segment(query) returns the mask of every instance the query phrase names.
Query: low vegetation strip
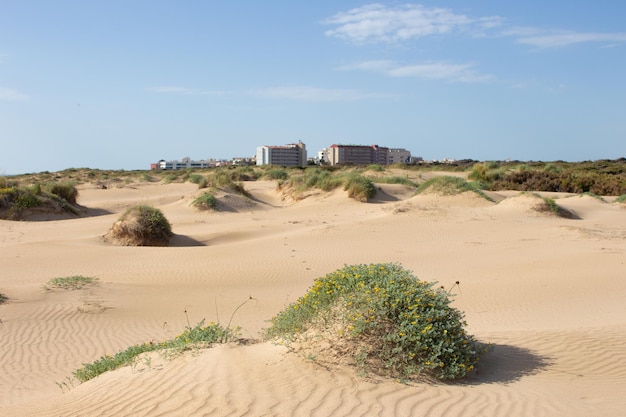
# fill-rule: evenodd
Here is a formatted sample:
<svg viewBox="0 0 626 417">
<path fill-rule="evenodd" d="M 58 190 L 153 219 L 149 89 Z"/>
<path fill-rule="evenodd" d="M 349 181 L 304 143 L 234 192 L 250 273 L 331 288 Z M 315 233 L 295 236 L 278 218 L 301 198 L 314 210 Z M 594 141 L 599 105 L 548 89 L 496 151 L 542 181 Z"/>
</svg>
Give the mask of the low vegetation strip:
<svg viewBox="0 0 626 417">
<path fill-rule="evenodd" d="M 614 161 L 602 161 L 579 163 L 564 163 L 502 164 L 495 162 L 484 162 L 474 164 L 469 174 L 469 178 L 484 183 L 488 189 L 495 191 L 503 190 L 561 192 L 576 193 L 592 193 L 598 195 L 621 195 L 626 193 L 626 159 Z"/>
<path fill-rule="evenodd" d="M 21 187 L 14 183 L 9 183 L 5 180 L 6 187 L 0 187 L 0 219 L 17 220 L 22 219 L 27 212 L 40 208 L 49 210 L 51 212 L 66 212 L 74 215 L 78 215 L 78 211 L 76 207 L 76 200 L 78 192 L 74 185 L 69 183 L 51 183 L 42 187 L 39 183 L 26 187 Z"/>
<path fill-rule="evenodd" d="M 266 338 L 290 345 L 303 347 L 310 357 L 323 360 L 325 354 L 332 360 L 342 357 L 363 372 L 406 379 L 433 377 L 442 380 L 452 380 L 465 377 L 477 364 L 481 356 L 489 350 L 489 346 L 478 342 L 466 332 L 462 313 L 450 305 L 449 293 L 431 283 L 421 281 L 397 264 L 368 264 L 347 266 L 316 280 L 307 293 L 271 319 L 271 327 L 266 330 Z"/>
<path fill-rule="evenodd" d="M 314 168 L 309 168 L 297 174 L 293 174 L 287 179 L 279 182 L 279 188 L 286 190 L 289 189 L 296 198 L 311 189 L 318 189 L 324 191 L 330 191 L 341 187 L 348 192 L 348 196 L 358 201 L 365 202 L 369 199 L 375 197 L 377 189 L 371 179 L 361 175 L 357 172 L 349 170 L 345 171 L 336 171 L 328 169 Z"/>
<path fill-rule="evenodd" d="M 238 329 L 226 328 L 216 323 L 211 323 L 205 327 L 204 320 L 193 327 L 188 326 L 184 332 L 172 339 L 161 342 L 147 342 L 142 344 L 134 345 L 113 355 L 104 355 L 99 359 L 89 364 L 85 364 L 80 368 L 73 372 L 73 376 L 80 382 L 84 382 L 94 378 L 106 372 L 130 365 L 136 360 L 138 356 L 145 353 L 157 351 L 178 353 L 195 348 L 206 347 L 215 343 L 224 343 L 238 339 Z"/>
</svg>

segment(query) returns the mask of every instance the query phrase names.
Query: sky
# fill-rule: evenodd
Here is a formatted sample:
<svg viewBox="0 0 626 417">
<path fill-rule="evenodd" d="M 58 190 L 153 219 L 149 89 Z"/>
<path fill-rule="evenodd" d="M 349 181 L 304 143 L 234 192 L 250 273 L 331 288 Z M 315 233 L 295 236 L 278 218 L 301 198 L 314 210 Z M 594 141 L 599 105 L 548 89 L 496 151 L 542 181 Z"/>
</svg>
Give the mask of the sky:
<svg viewBox="0 0 626 417">
<path fill-rule="evenodd" d="M 438 0 L 415 2 L 326 1 L 112 0 L 0 0 L 0 175 L 62 170 L 67 168 L 148 169 L 153 161 L 166 160 L 253 157 L 258 146 L 305 142 L 309 157 L 332 144 L 373 145 L 406 149 L 427 160 L 456 159 L 541 161 L 614 159 L 626 156 L 626 2 L 621 0 Z"/>
</svg>

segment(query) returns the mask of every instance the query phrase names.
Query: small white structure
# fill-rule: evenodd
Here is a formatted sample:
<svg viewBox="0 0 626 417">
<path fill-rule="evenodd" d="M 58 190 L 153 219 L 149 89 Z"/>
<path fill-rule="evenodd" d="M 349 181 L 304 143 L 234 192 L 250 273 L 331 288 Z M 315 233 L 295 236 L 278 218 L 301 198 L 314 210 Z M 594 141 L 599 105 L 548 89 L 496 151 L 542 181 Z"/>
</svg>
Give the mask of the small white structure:
<svg viewBox="0 0 626 417">
<path fill-rule="evenodd" d="M 160 170 L 173 170 L 191 168 L 207 168 L 211 167 L 210 161 L 206 160 L 192 160 L 188 157 L 184 157 L 181 161 L 176 160 L 170 161 L 160 160 L 158 164 Z"/>
</svg>

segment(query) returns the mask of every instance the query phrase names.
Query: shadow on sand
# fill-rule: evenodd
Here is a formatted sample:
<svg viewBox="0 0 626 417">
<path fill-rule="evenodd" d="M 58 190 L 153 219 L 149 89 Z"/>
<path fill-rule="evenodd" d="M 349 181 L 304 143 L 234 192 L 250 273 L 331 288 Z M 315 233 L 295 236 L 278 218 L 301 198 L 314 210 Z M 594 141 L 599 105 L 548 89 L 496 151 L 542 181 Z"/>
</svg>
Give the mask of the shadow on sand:
<svg viewBox="0 0 626 417">
<path fill-rule="evenodd" d="M 527 349 L 509 345 L 493 344 L 493 350 L 485 355 L 477 366 L 477 370 L 465 380 L 460 383 L 463 385 L 468 385 L 489 384 L 493 383 L 502 384 L 506 384 L 515 382 L 527 376 L 538 374 L 553 363 L 551 358 L 539 355 Z"/>
<path fill-rule="evenodd" d="M 183 235 L 175 235 L 170 238 L 169 247 L 188 247 L 207 246 L 206 244 L 199 241 Z"/>
</svg>

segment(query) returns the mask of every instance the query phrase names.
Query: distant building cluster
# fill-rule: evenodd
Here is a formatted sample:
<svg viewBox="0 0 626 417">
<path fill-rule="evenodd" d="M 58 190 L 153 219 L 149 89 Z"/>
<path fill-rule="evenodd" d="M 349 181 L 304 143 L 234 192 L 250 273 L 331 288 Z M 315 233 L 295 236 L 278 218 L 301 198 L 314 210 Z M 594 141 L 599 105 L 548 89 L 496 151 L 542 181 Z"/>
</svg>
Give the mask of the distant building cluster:
<svg viewBox="0 0 626 417">
<path fill-rule="evenodd" d="M 365 145 L 342 145 L 334 144 L 322 151 L 322 157 L 321 161 L 330 165 L 339 165 L 343 164 L 358 165 L 364 165 L 375 164 L 384 165 L 396 163 L 410 163 L 411 155 L 409 151 L 404 149 L 393 149 L 376 145 L 367 146 Z"/>
<path fill-rule="evenodd" d="M 284 145 L 266 145 L 258 147 L 255 156 L 248 158 L 234 158 L 230 160 L 217 160 L 213 159 L 201 160 L 192 160 L 188 157 L 178 160 L 169 161 L 163 160 L 151 164 L 151 170 L 174 170 L 192 168 L 209 168 L 234 165 L 269 165 L 303 167 L 310 165 L 367 165 L 374 164 L 385 165 L 399 163 L 413 163 L 422 159 L 412 157 L 410 151 L 404 149 L 383 147 L 376 145 L 350 145 L 334 144 L 319 151 L 316 158 L 308 158 L 306 146 L 301 140 L 296 143 Z"/>
</svg>

